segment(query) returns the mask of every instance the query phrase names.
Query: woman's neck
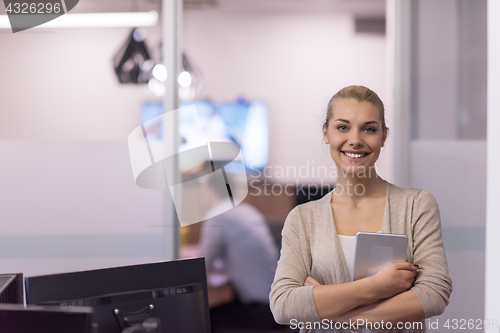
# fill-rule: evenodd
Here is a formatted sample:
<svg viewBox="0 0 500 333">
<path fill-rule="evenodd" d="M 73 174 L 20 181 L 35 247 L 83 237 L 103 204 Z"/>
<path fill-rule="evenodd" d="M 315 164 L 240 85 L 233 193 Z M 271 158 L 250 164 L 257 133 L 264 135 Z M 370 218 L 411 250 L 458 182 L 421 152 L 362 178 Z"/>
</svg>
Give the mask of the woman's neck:
<svg viewBox="0 0 500 333">
<path fill-rule="evenodd" d="M 383 196 L 386 194 L 385 181 L 378 176 L 378 175 L 373 168 L 372 173 L 357 173 L 341 172 L 344 170 L 339 170 L 337 177 L 337 185 L 334 191 L 335 199 L 342 201 L 351 201 L 355 202 L 362 199 Z"/>
</svg>

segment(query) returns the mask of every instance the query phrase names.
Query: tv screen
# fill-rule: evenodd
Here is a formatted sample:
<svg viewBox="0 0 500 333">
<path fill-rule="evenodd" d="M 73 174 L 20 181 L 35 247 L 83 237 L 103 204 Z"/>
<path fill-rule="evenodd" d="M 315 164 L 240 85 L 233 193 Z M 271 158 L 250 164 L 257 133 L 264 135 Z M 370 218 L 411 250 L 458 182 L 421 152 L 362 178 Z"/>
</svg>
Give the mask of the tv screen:
<svg viewBox="0 0 500 333">
<path fill-rule="evenodd" d="M 189 102 L 180 102 L 180 108 L 192 105 L 196 107 L 198 119 L 194 117 L 192 113 L 179 112 L 179 134 L 181 138 L 180 151 L 189 148 L 191 144 L 200 140 L 200 135 L 204 135 L 204 140 L 208 142 L 233 142 L 241 149 L 241 154 L 238 158 L 243 160 L 247 171 L 261 170 L 267 165 L 269 154 L 269 138 L 268 109 L 266 103 L 259 101 L 248 102 L 244 101 L 214 103 L 207 100 Z M 149 141 L 160 140 L 164 137 L 161 116 L 164 112 L 162 102 L 147 102 L 142 105 L 140 120 L 141 124 L 156 118 L 157 122 L 148 122 L 147 137 Z M 200 133 L 196 125 L 199 118 L 204 133 Z"/>
<path fill-rule="evenodd" d="M 95 319 L 99 332 L 119 333 L 126 329 L 152 323 L 158 327 L 157 332 L 210 333 L 206 276 L 204 258 L 187 259 L 158 263 L 110 268 L 97 270 L 31 277 L 25 279 L 27 304 L 71 306 L 92 306 L 95 311 Z"/>
</svg>

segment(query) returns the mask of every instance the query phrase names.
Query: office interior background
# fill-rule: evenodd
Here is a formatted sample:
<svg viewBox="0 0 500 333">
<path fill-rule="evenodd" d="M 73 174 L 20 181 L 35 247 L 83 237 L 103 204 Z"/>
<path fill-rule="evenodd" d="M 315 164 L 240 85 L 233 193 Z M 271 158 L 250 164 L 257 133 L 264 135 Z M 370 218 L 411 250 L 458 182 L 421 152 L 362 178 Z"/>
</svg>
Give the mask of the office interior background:
<svg viewBox="0 0 500 333">
<path fill-rule="evenodd" d="M 343 86 L 361 83 L 377 92 L 385 104 L 390 135 L 377 166 L 383 178 L 398 185 L 423 188 L 435 195 L 440 207 L 444 240 L 453 287 L 450 304 L 440 319 L 500 319 L 500 288 L 493 283 L 500 278 L 498 263 L 500 234 L 499 176 L 494 173 L 500 138 L 494 131 L 500 102 L 493 100 L 500 82 L 499 57 L 491 56 L 500 49 L 499 23 L 487 18 L 500 14 L 498 1 L 474 0 L 267 0 L 229 0 L 201 1 L 185 0 L 180 18 L 180 48 L 202 74 L 204 84 L 196 98 L 230 102 L 240 98 L 265 101 L 269 110 L 269 149 L 268 176 L 262 176 L 271 184 L 334 184 L 335 180 L 311 172 L 316 166 L 333 164 L 321 141 L 321 127 L 328 99 Z M 0 273 L 23 273 L 28 276 L 152 262 L 173 259 L 172 246 L 196 244 L 197 226 L 182 227 L 178 236 L 170 219 L 173 213 L 169 191 L 139 189 L 132 176 L 126 138 L 139 124 L 141 106 L 147 101 L 161 101 L 164 97 L 154 95 L 145 85 L 119 84 L 111 61 L 134 27 L 33 29 L 14 34 L 7 28 L 0 32 Z M 157 53 L 163 38 L 161 0 L 89 0 L 78 3 L 73 12 L 146 12 L 154 9 L 160 14 L 158 24 L 146 28 L 146 44 Z M 279 226 L 296 202 L 295 196 L 272 194 L 248 197 L 264 214 L 270 224 Z M 306 175 L 276 174 L 281 167 L 309 170 Z M 190 193 L 183 193 L 184 204 L 188 213 Z"/>
</svg>

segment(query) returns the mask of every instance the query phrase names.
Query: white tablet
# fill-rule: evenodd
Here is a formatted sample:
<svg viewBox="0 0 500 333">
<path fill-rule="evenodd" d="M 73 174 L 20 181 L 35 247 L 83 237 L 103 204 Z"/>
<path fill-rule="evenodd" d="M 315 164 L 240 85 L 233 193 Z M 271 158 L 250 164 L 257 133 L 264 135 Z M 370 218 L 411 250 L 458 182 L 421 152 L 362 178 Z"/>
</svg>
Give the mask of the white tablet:
<svg viewBox="0 0 500 333">
<path fill-rule="evenodd" d="M 359 232 L 356 234 L 356 240 L 354 266 L 352 279 L 353 281 L 374 275 L 381 269 L 393 263 L 405 262 L 406 258 L 408 238 L 406 235 Z"/>
</svg>

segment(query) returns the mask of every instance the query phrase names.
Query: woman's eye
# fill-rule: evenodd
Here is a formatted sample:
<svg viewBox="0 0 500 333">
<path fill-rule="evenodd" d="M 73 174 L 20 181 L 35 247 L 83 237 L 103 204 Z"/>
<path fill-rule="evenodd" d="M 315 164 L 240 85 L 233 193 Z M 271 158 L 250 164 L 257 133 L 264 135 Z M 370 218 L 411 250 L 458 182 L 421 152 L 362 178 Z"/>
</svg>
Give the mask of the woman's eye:
<svg viewBox="0 0 500 333">
<path fill-rule="evenodd" d="M 367 127 L 365 130 L 368 132 L 376 132 L 376 128 L 372 127 Z"/>
<path fill-rule="evenodd" d="M 340 131 L 345 131 L 347 130 L 347 126 L 343 125 L 339 125 L 341 126 L 337 126 L 337 129 Z"/>
</svg>

